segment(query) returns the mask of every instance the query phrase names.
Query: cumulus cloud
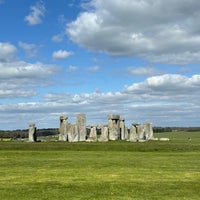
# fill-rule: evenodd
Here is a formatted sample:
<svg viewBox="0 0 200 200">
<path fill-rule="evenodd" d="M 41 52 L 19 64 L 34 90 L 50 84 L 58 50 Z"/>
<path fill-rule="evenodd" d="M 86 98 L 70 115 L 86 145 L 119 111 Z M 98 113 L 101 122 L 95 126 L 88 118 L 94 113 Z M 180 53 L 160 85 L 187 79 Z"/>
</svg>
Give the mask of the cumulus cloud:
<svg viewBox="0 0 200 200">
<path fill-rule="evenodd" d="M 0 97 L 1 99 L 8 98 L 28 98 L 36 95 L 37 93 L 37 92 L 33 90 L 29 91 L 19 90 L 21 89 L 15 90 L 10 89 L 8 88 L 4 88 L 6 89 L 1 90 L 3 89 L 0 89 Z M 1 86 L 2 86 L 1 82 L 0 85 Z"/>
<path fill-rule="evenodd" d="M 152 121 L 154 125 L 160 126 L 164 125 L 165 126 L 197 126 L 199 122 L 200 113 L 199 115 L 200 103 L 199 104 L 200 95 L 199 91 L 200 85 L 200 75 L 194 75 L 190 77 L 174 74 L 164 74 L 166 75 L 155 76 L 148 78 L 142 82 L 133 84 L 125 87 L 125 88 L 116 92 L 99 92 L 75 94 L 63 93 L 51 93 L 43 95 L 43 101 L 39 102 L 10 104 L 1 106 L 0 110 L 2 114 L 8 112 L 13 114 L 18 113 L 26 115 L 30 120 L 34 116 L 37 122 L 41 126 L 46 124 L 46 127 L 53 126 L 58 127 L 59 119 L 59 115 L 63 113 L 69 116 L 69 122 L 73 122 L 77 113 L 85 113 L 87 116 L 87 123 L 107 123 L 107 114 L 112 113 L 119 114 L 126 118 L 126 123 L 128 127 L 131 122 L 139 122 Z M 51 116 L 47 123 L 47 117 L 45 115 Z"/>
<path fill-rule="evenodd" d="M 36 93 L 35 88 L 38 86 L 42 87 L 49 83 L 48 78 L 49 77 L 55 72 L 56 68 L 55 66 L 45 65 L 41 63 L 29 63 L 22 61 L 14 61 L 12 62 L 0 63 L 0 88 L 4 88 L 0 90 L 0 97 L 3 98 L 7 98 L 28 97 L 36 95 Z"/>
<path fill-rule="evenodd" d="M 54 60 L 63 59 L 65 59 L 74 54 L 72 53 L 74 52 L 63 50 L 60 50 L 53 52 L 52 57 Z"/>
<path fill-rule="evenodd" d="M 155 1 L 151 0 L 145 0 L 141 1 L 133 0 L 91 0 L 87 10 L 79 15 L 76 20 L 68 24 L 66 31 L 72 41 L 91 50 L 99 52 L 105 52 L 111 55 L 116 55 L 137 56 L 153 62 L 158 62 L 174 64 L 182 64 L 195 63 L 200 61 L 200 50 L 199 52 L 200 38 L 199 30 L 200 24 L 200 15 L 199 11 L 200 7 L 200 2 L 194 0 L 190 1 L 184 0 L 171 0 L 167 1 L 159 0 Z"/>
<path fill-rule="evenodd" d="M 53 70 L 52 71 L 53 67 L 51 66 L 45 65 L 41 63 L 33 63 L 35 64 L 25 62 L 23 61 L 16 61 L 14 62 L 0 63 L 0 69 L 2 73 L 1 72 L 0 77 L 1 79 L 16 78 L 43 78 L 48 76 L 52 74 Z"/>
<path fill-rule="evenodd" d="M 40 18 L 44 17 L 45 11 L 46 11 L 44 3 L 41 1 L 40 1 L 36 3 L 36 5 L 30 7 L 30 11 L 29 15 L 25 16 L 24 20 L 30 25 L 36 25 L 42 23 L 42 19 Z"/>
<path fill-rule="evenodd" d="M 9 43 L 1 43 L 0 41 L 0 62 L 9 62 L 9 61 L 14 59 L 15 58 L 16 48 L 15 46 Z"/>
<path fill-rule="evenodd" d="M 30 63 L 22 61 L 16 58 L 16 48 L 14 45 L 7 43 L 0 43 L 0 72 L 1 70 L 0 77 L 0 96 L 1 98 L 5 98 L 28 97 L 35 95 L 37 93 L 34 89 L 37 85 L 43 86 L 46 82 L 48 77 L 52 75 L 55 71 L 57 67 L 50 65 L 46 65 L 38 62 L 34 63 Z"/>
<path fill-rule="evenodd" d="M 106 92 L 108 93 L 99 92 L 76 94 L 48 94 L 44 96 L 44 105 L 51 107 L 51 112 L 67 112 L 68 115 L 73 118 L 77 112 L 82 112 L 87 113 L 88 123 L 107 123 L 107 114 L 112 113 L 116 113 L 125 117 L 127 121 L 127 125 L 134 121 L 139 122 L 152 121 L 156 125 L 166 125 L 175 126 L 180 124 L 189 126 L 198 124 L 197 115 L 199 118 L 199 113 L 198 111 L 200 107 L 199 101 L 200 97 L 199 91 L 200 87 L 200 75 L 195 75 L 191 77 L 188 77 L 175 74 L 165 74 L 167 75 L 155 76 L 147 79 L 143 82 L 137 83 L 126 87 L 122 90 L 117 92 Z"/>
<path fill-rule="evenodd" d="M 160 105 L 162 107 L 165 103 L 171 105 L 179 107 L 187 105 L 189 105 L 192 107 L 198 105 L 199 107 L 199 103 L 196 103 L 200 100 L 200 95 L 198 91 L 200 87 L 200 75 L 194 75 L 190 78 L 184 76 L 173 74 L 165 74 L 167 75 L 157 76 L 151 77 L 146 79 L 145 81 L 140 83 L 136 83 L 125 88 L 124 93 L 129 94 L 129 96 L 134 96 L 134 99 L 139 102 L 143 101 L 143 102 L 156 104 Z M 187 113 L 184 114 L 187 115 Z"/>
</svg>

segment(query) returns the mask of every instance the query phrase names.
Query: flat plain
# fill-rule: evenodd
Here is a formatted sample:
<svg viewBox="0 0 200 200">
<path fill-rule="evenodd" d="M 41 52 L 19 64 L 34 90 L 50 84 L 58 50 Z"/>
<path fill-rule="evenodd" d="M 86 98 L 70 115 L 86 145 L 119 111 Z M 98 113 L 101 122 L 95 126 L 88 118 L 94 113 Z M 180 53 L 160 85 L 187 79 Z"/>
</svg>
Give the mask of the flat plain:
<svg viewBox="0 0 200 200">
<path fill-rule="evenodd" d="M 42 200 L 73 199 L 104 199 L 145 200 L 149 199 L 153 200 L 162 199 L 178 200 L 187 199 L 200 199 L 200 132 L 173 132 L 171 133 L 158 133 L 153 135 L 156 137 L 169 137 L 171 141 L 150 141 L 143 143 L 134 143 L 123 141 L 116 141 L 104 143 L 80 143 L 52 142 L 54 141 L 32 143 L 15 141 L 9 142 L 0 142 L 0 199 L 5 200 L 29 200 L 38 199 Z"/>
</svg>

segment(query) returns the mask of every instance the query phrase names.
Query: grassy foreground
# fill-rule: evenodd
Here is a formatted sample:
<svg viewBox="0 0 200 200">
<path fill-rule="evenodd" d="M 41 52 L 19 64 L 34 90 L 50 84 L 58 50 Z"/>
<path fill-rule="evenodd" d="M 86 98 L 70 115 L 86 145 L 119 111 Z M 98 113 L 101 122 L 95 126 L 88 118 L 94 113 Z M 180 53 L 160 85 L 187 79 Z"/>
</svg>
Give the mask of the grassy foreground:
<svg viewBox="0 0 200 200">
<path fill-rule="evenodd" d="M 114 199 L 112 200 L 121 199 L 139 199 L 143 200 L 148 199 L 155 200 L 169 199 L 175 200 L 190 199 L 199 199 L 200 195 L 200 168 L 200 133 L 170 133 L 168 134 L 157 134 L 158 137 L 170 137 L 172 140 L 168 142 L 154 141 L 150 141 L 146 143 L 133 143 L 120 141 L 104 143 L 75 143 L 55 142 L 37 143 L 15 142 L 0 142 L 0 199 L 5 200 L 27 200 L 38 199 L 42 200 L 73 199 Z"/>
</svg>

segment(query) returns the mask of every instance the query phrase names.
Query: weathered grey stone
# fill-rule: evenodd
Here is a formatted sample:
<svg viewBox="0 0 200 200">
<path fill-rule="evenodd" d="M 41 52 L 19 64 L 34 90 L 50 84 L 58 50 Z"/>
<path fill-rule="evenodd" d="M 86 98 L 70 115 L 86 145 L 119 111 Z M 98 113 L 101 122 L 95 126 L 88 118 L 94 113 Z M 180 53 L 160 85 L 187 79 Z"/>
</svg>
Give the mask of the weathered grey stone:
<svg viewBox="0 0 200 200">
<path fill-rule="evenodd" d="M 149 140 L 144 139 L 140 139 L 137 141 L 142 143 L 143 142 L 147 142 Z"/>
<path fill-rule="evenodd" d="M 125 119 L 120 117 L 119 121 L 120 120 L 119 122 L 120 126 L 120 138 L 121 140 L 125 140 Z"/>
<path fill-rule="evenodd" d="M 120 117 L 119 115 L 115 115 L 109 114 L 108 117 L 108 124 L 109 136 L 109 140 L 118 140 L 120 137 L 120 125 L 119 121 Z"/>
<path fill-rule="evenodd" d="M 73 142 L 78 142 L 78 133 L 77 126 L 74 124 L 67 123 L 66 130 L 66 140 L 64 141 Z"/>
<path fill-rule="evenodd" d="M 128 127 L 125 127 L 125 140 L 129 140 L 129 138 Z"/>
<path fill-rule="evenodd" d="M 36 142 L 37 140 L 36 128 L 34 123 L 30 123 L 32 124 L 29 124 L 29 142 Z"/>
<path fill-rule="evenodd" d="M 155 138 L 151 138 L 151 140 L 156 141 L 160 140 L 159 139 L 154 137 Z"/>
<path fill-rule="evenodd" d="M 120 115 L 110 114 L 108 114 L 108 119 L 117 120 L 121 119 L 120 118 Z"/>
<path fill-rule="evenodd" d="M 108 140 L 108 127 L 106 126 L 102 126 L 101 130 L 101 134 L 99 138 L 98 139 L 99 142 L 107 142 Z"/>
<path fill-rule="evenodd" d="M 68 117 L 64 115 L 63 115 L 61 116 L 60 117 L 60 121 L 59 136 L 59 141 L 67 141 L 67 121 Z"/>
<path fill-rule="evenodd" d="M 77 116 L 77 120 L 76 125 L 77 123 L 79 137 L 78 141 L 85 141 L 86 139 L 86 118 L 85 114 L 78 114 Z"/>
<path fill-rule="evenodd" d="M 97 130 L 96 126 L 92 127 L 91 128 L 89 138 L 85 141 L 89 142 L 96 142 L 97 140 Z"/>
<path fill-rule="evenodd" d="M 72 130 L 71 131 L 72 127 L 71 129 L 72 124 L 68 123 L 67 122 L 66 129 L 66 133 L 67 137 L 66 135 L 66 141 L 69 142 L 73 142 L 74 138 L 74 136 Z"/>
<path fill-rule="evenodd" d="M 169 141 L 171 139 L 167 138 L 159 138 L 160 141 Z"/>
<path fill-rule="evenodd" d="M 141 124 L 139 124 L 136 126 L 136 130 L 138 135 L 138 140 L 144 140 L 145 138 L 144 133 L 144 129 Z"/>
<path fill-rule="evenodd" d="M 151 140 L 155 137 L 153 137 L 153 132 L 152 123 L 148 122 L 147 121 L 144 125 L 144 138 L 147 140 Z"/>
<path fill-rule="evenodd" d="M 138 139 L 138 135 L 136 131 L 136 127 L 133 123 L 130 128 L 130 136 L 129 141 L 134 142 L 138 141 L 139 137 Z"/>
<path fill-rule="evenodd" d="M 79 142 L 80 141 L 79 138 L 80 138 L 79 135 L 79 130 L 77 124 L 72 124 L 71 129 L 71 133 L 73 137 L 73 141 L 71 142 Z"/>
</svg>

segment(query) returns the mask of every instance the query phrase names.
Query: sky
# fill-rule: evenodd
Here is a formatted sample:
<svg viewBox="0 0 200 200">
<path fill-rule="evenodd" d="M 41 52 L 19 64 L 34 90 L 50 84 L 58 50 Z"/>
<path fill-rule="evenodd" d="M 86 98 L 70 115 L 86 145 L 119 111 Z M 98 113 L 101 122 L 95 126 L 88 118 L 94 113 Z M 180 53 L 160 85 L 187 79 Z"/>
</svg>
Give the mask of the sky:
<svg viewBox="0 0 200 200">
<path fill-rule="evenodd" d="M 21 0 L 17 2 L 12 0 L 0 0 L 0 130 L 26 129 L 30 123 L 35 123 L 37 128 L 59 128 L 59 115 L 67 115 L 69 123 L 75 123 L 77 114 L 86 113 L 87 124 L 107 124 L 107 114 L 118 114 L 126 119 L 125 123 L 128 127 L 135 122 L 139 123 L 152 122 L 154 126 L 200 126 L 200 1 L 196 0 L 74 0 Z"/>
</svg>

